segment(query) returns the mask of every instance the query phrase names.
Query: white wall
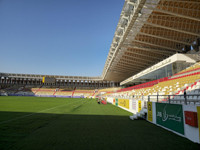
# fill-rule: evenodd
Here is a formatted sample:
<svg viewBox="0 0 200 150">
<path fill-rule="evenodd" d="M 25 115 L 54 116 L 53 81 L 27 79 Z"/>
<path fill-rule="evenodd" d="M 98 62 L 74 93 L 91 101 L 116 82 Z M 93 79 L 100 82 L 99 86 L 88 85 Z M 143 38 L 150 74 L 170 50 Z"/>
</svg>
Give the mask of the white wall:
<svg viewBox="0 0 200 150">
<path fill-rule="evenodd" d="M 189 125 L 185 124 L 185 116 L 184 119 L 184 123 L 185 133 L 185 137 L 186 137 L 190 140 L 194 142 L 199 143 L 199 128 L 193 127 Z M 184 103 L 183 108 L 183 113 L 184 115 L 184 111 L 190 111 L 197 112 L 197 106 L 193 105 L 185 105 Z M 199 124 L 198 126 L 200 126 Z"/>
<path fill-rule="evenodd" d="M 193 127 L 189 125 L 185 124 L 185 118 L 184 111 L 190 111 L 197 112 L 197 105 L 188 105 L 182 104 L 183 111 L 184 127 L 184 135 L 182 135 L 174 131 L 169 129 L 157 124 L 156 121 L 156 102 L 152 102 L 152 109 L 153 119 L 152 123 L 162 127 L 163 128 L 169 131 L 173 132 L 190 140 L 196 143 L 200 143 L 200 141 L 199 130 L 200 125 L 198 125 L 199 127 L 197 128 L 198 127 Z M 148 114 L 147 115 L 148 117 Z"/>
<path fill-rule="evenodd" d="M 118 107 L 122 108 L 123 109 L 132 113 L 134 113 L 133 110 L 128 109 L 118 105 Z M 129 102 L 130 102 L 130 101 L 129 100 Z"/>
<path fill-rule="evenodd" d="M 131 99 L 129 104 L 131 112 L 132 111 L 135 115 L 137 113 L 138 109 L 138 104 L 136 100 L 132 99 Z"/>
<path fill-rule="evenodd" d="M 135 114 L 138 110 L 138 101 L 133 100 L 134 99 L 129 99 L 129 109 L 125 108 L 121 106 L 120 107 L 118 103 L 118 107 L 119 107 L 125 110 Z M 107 102 L 113 104 L 113 99 L 115 98 L 111 97 L 107 97 Z M 136 102 L 136 109 L 133 109 L 133 105 L 134 101 Z M 125 98 L 117 98 L 120 99 L 127 99 Z"/>
<path fill-rule="evenodd" d="M 113 99 L 115 99 L 111 97 L 107 97 L 107 102 L 113 104 Z"/>
<path fill-rule="evenodd" d="M 153 123 L 156 124 L 156 102 L 152 102 L 152 107 L 153 113 L 152 111 L 153 117 Z"/>
</svg>

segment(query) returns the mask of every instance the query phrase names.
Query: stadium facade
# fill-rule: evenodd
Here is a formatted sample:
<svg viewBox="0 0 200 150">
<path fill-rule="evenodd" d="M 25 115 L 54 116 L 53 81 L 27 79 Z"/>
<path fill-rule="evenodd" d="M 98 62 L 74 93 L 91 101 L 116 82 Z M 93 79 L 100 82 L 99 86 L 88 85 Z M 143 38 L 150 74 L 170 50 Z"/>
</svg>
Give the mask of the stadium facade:
<svg viewBox="0 0 200 150">
<path fill-rule="evenodd" d="M 28 74 L 24 74 L 6 73 L 0 73 L 0 83 L 2 86 L 5 85 L 12 85 L 16 84 L 21 85 L 35 85 L 54 86 L 58 86 L 75 87 L 102 88 L 108 87 L 112 87 L 119 86 L 119 83 L 114 82 L 110 81 L 103 81 L 101 77 L 92 77 L 74 76 L 67 76 L 49 75 L 44 75 Z M 56 80 L 51 81 L 47 81 L 43 82 L 43 78 L 51 78 Z"/>
</svg>

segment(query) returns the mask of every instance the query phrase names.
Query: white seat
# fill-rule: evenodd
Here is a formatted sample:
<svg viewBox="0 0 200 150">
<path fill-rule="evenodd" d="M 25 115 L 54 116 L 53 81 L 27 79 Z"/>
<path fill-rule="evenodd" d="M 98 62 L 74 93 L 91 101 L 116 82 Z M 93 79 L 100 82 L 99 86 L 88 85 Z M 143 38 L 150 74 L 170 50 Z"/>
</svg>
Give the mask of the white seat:
<svg viewBox="0 0 200 150">
<path fill-rule="evenodd" d="M 197 100 L 198 99 L 197 96 L 193 96 L 193 100 Z"/>
<path fill-rule="evenodd" d="M 199 92 L 200 91 L 196 90 L 195 89 L 194 94 L 199 94 Z"/>
<path fill-rule="evenodd" d="M 193 96 L 188 96 L 188 99 L 191 100 L 193 99 Z"/>
<path fill-rule="evenodd" d="M 191 89 L 191 90 L 195 90 L 196 89 L 196 85 L 194 85 Z"/>
<path fill-rule="evenodd" d="M 190 93 L 192 94 L 190 95 L 195 94 L 194 90 L 193 89 Z"/>
</svg>

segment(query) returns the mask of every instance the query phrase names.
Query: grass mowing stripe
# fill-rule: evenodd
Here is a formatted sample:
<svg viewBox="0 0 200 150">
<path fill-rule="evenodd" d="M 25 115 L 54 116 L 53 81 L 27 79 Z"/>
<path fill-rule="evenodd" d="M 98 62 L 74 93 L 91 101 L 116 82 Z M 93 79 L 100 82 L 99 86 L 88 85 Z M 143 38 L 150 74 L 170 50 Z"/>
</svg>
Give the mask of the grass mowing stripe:
<svg viewBox="0 0 200 150">
<path fill-rule="evenodd" d="M 36 112 L 29 114 L 14 118 L 15 119 L 12 119 L 0 122 L 0 125 L 6 123 L 14 121 L 20 119 L 31 116 L 35 114 L 41 113 L 47 111 L 55 109 L 61 107 L 72 104 L 82 101 L 82 99 L 71 103 L 69 103 L 65 105 L 61 105 L 51 108 Z"/>
<path fill-rule="evenodd" d="M 0 125 L 0 149 L 3 150 L 11 149 L 16 150 L 22 149 L 31 150 L 42 150 L 46 149 L 50 150 L 61 149 L 68 149 L 72 150 L 83 149 L 91 149 L 100 150 L 113 149 L 117 150 L 126 149 L 140 149 L 147 150 L 151 149 L 158 150 L 162 149 L 179 150 L 199 150 L 199 146 L 186 139 L 147 122 L 143 120 L 137 120 L 133 121 L 129 119 L 130 113 L 110 104 L 104 105 L 97 104 L 97 101 L 89 99 L 82 99 L 82 102 L 77 99 L 67 99 L 70 101 L 60 100 L 60 101 L 55 98 L 34 98 L 23 98 L 9 97 L 11 99 L 0 101 L 0 117 L 6 118 L 14 115 L 14 118 L 26 115 L 33 112 L 49 109 L 62 104 L 63 107 L 59 107 L 54 109 L 48 110 L 42 113 L 14 121 L 13 122 Z M 17 116 L 14 114 L 16 113 L 20 114 Z M 69 104 L 73 101 L 76 103 Z M 13 118 L 3 119 L 8 120 Z"/>
</svg>

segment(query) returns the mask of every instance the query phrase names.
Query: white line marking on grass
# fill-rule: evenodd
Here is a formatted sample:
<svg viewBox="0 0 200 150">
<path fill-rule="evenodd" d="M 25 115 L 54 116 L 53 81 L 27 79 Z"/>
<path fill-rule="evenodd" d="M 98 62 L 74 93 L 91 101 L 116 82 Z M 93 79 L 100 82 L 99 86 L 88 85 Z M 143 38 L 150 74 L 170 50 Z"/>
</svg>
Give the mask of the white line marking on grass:
<svg viewBox="0 0 200 150">
<path fill-rule="evenodd" d="M 76 108 L 87 103 L 90 103 L 90 101 L 86 100 L 87 101 L 83 101 L 82 104 L 78 105 L 74 105 L 75 108 L 73 109 L 77 109 Z"/>
<path fill-rule="evenodd" d="M 35 114 L 36 114 L 47 111 L 61 107 L 71 104 L 72 104 L 82 101 L 82 98 L 81 100 L 70 103 L 63 105 L 61 105 L 47 109 L 33 113 L 18 117 L 17 117 L 13 119 L 8 120 L 0 122 L 0 125 L 6 123 L 20 119 L 31 116 Z"/>
</svg>

